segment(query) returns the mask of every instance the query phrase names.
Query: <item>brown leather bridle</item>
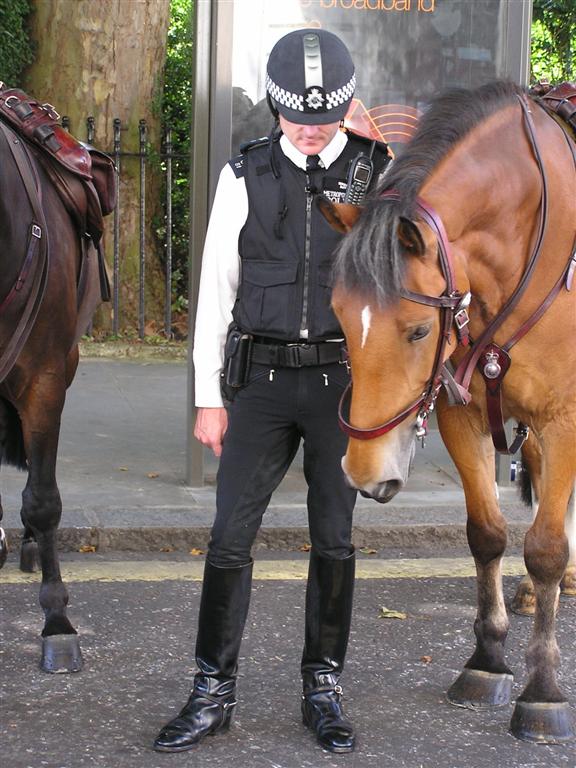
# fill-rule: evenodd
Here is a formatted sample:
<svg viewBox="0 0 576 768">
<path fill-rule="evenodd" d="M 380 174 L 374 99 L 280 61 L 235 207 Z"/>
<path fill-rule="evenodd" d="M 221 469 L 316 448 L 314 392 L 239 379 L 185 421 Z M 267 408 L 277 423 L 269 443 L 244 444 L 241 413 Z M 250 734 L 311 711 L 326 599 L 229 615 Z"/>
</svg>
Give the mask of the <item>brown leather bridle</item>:
<svg viewBox="0 0 576 768">
<path fill-rule="evenodd" d="M 387 433 L 411 415 L 417 411 L 417 437 L 423 438 L 426 433 L 427 418 L 434 405 L 444 378 L 444 353 L 454 324 L 459 342 L 465 345 L 469 344 L 468 331 L 469 319 L 467 309 L 471 299 L 469 291 L 463 294 L 456 289 L 452 256 L 444 226 L 440 217 L 422 198 L 416 198 L 415 205 L 418 216 L 429 225 L 437 237 L 439 261 L 446 284 L 445 292 L 438 297 L 414 292 L 404 288 L 400 292 L 401 297 L 417 303 L 439 308 L 441 315 L 441 326 L 433 371 L 426 388 L 420 397 L 399 414 L 383 424 L 373 428 L 358 428 L 351 425 L 343 416 L 343 410 L 346 400 L 351 396 L 351 383 L 342 396 L 339 408 L 339 422 L 342 429 L 348 436 L 361 440 L 370 440 Z M 382 198 L 395 201 L 400 199 L 397 192 L 391 190 L 383 193 Z"/>
<path fill-rule="evenodd" d="M 416 213 L 436 234 L 440 266 L 446 283 L 445 292 L 438 297 L 424 295 L 402 288 L 400 296 L 411 301 L 439 308 L 441 312 L 441 327 L 432 374 L 422 395 L 398 415 L 378 426 L 371 428 L 358 428 L 349 423 L 343 415 L 344 406 L 351 397 L 351 383 L 341 398 L 338 415 L 340 427 L 348 436 L 358 440 L 370 440 L 386 434 L 416 412 L 416 437 L 423 439 L 426 435 L 428 415 L 433 409 L 441 386 L 445 387 L 452 404 L 466 405 L 471 399 L 469 387 L 473 371 L 478 367 L 486 383 L 488 414 L 494 445 L 499 452 L 511 454 L 518 451 L 530 431 L 526 425 L 519 423 L 513 443 L 508 447 L 502 414 L 501 395 L 501 384 L 511 362 L 508 350 L 523 337 L 544 314 L 564 284 L 570 290 L 576 263 L 574 247 L 566 267 L 541 305 L 502 348 L 492 341 L 495 332 L 510 315 L 528 286 L 541 252 L 548 219 L 548 185 L 540 152 L 537 144 L 533 119 L 525 99 L 518 96 L 528 137 L 542 180 L 542 188 L 538 232 L 528 264 L 519 283 L 500 312 L 485 329 L 469 350 L 453 374 L 443 360 L 453 324 L 460 344 L 469 345 L 467 308 L 471 300 L 470 293 L 461 294 L 455 287 L 454 266 L 446 232 L 439 214 L 421 198 L 416 198 Z M 397 201 L 401 197 L 393 190 L 383 192 L 382 198 Z M 576 164 L 575 150 L 566 136 Z"/>
</svg>

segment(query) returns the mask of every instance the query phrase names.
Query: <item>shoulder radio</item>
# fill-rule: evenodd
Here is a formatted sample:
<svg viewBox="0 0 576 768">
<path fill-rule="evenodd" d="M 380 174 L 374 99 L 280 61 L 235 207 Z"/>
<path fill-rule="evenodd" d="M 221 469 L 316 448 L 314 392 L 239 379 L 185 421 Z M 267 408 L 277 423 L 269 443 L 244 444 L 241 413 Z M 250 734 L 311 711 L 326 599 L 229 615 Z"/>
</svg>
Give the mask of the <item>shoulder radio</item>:
<svg viewBox="0 0 576 768">
<path fill-rule="evenodd" d="M 374 165 L 372 159 L 372 154 L 374 150 L 375 143 L 373 141 L 369 156 L 361 152 L 351 163 L 348 174 L 346 191 L 342 202 L 357 205 L 361 205 L 364 201 L 367 192 L 374 172 Z"/>
</svg>

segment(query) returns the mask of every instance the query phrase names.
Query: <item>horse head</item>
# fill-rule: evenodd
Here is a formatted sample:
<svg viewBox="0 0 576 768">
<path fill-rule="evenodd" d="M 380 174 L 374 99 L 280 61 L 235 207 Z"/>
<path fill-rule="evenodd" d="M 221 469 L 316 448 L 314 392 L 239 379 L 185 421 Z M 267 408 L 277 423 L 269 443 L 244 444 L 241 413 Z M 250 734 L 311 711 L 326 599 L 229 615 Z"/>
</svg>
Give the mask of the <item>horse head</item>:
<svg viewBox="0 0 576 768">
<path fill-rule="evenodd" d="M 438 307 L 413 299 L 440 296 L 446 287 L 445 277 L 439 267 L 437 237 L 428 224 L 403 217 L 397 217 L 394 240 L 388 251 L 375 254 L 377 259 L 391 266 L 384 284 L 379 285 L 377 275 L 371 270 L 364 276 L 358 271 L 350 273 L 350 264 L 354 262 L 354 247 L 364 251 L 374 243 L 370 210 L 356 230 L 355 224 L 361 213 L 358 207 L 323 202 L 321 206 L 326 218 L 342 232 L 351 233 L 346 240 L 346 266 L 340 256 L 337 262 L 332 304 L 346 337 L 353 384 L 350 399 L 349 417 L 341 414 L 341 425 L 351 438 L 341 464 L 349 483 L 363 495 L 384 503 L 389 501 L 406 485 L 415 451 L 415 440 L 422 425 L 422 414 L 426 407 L 431 408 L 437 391 L 436 381 L 431 388 L 431 379 L 439 368 L 438 354 L 442 364 L 454 351 L 456 343 L 455 335 L 443 339 L 444 328 Z"/>
</svg>

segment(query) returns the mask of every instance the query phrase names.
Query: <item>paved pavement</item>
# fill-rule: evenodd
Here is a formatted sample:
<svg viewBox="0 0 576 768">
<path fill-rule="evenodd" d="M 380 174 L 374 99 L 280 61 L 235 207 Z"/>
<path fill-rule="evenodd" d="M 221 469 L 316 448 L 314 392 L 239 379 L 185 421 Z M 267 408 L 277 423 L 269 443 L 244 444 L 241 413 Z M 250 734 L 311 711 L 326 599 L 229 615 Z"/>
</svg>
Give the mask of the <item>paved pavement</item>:
<svg viewBox="0 0 576 768">
<path fill-rule="evenodd" d="M 168 547 L 184 551 L 194 546 L 205 546 L 214 513 L 216 463 L 210 453 L 206 452 L 206 486 L 197 489 L 185 486 L 186 416 L 186 363 L 144 362 L 82 359 L 64 410 L 57 476 L 64 506 L 60 537 L 62 548 L 73 550 L 86 543 L 104 550 L 156 551 Z M 355 515 L 354 542 L 359 546 L 411 548 L 435 544 L 439 548 L 465 545 L 463 496 L 458 475 L 442 444 L 437 430 L 432 429 L 426 449 L 418 448 L 414 469 L 406 489 L 386 506 L 359 497 Z M 299 457 L 271 501 L 257 546 L 271 548 L 296 547 L 307 540 L 305 490 L 301 469 Z M 3 468 L 0 477 L 5 522 L 14 543 L 20 531 L 19 508 L 24 475 L 11 468 Z M 501 500 L 511 527 L 511 544 L 518 545 L 531 513 L 518 502 L 515 488 L 506 486 L 501 487 Z"/>
<path fill-rule="evenodd" d="M 472 651 L 476 591 L 469 558 L 388 560 L 364 556 L 359 562 L 350 650 L 343 680 L 346 709 L 357 727 L 359 744 L 355 754 L 335 756 L 322 751 L 301 724 L 299 713 L 299 664 L 303 632 L 305 555 L 296 552 L 283 560 L 278 553 L 262 553 L 255 576 L 252 604 L 240 657 L 239 702 L 231 732 L 209 739 L 193 752 L 170 755 L 153 753 L 151 743 L 161 725 L 174 715 L 188 696 L 192 675 L 191 660 L 199 596 L 201 563 L 187 555 L 121 556 L 69 553 L 62 557 L 70 595 L 69 614 L 80 631 L 85 667 L 76 675 L 48 675 L 38 670 L 40 618 L 35 577 L 19 573 L 13 556 L 2 572 L 1 693 L 0 741 L 3 766 L 14 768 L 172 768 L 199 766 L 208 768 L 428 768 L 575 768 L 576 745 L 541 746 L 517 741 L 507 731 L 513 705 L 490 711 L 473 711 L 449 706 L 444 694 Z M 576 618 L 576 600 L 561 599 L 557 635 L 562 652 L 562 687 L 572 702 L 576 703 L 576 646 L 573 641 Z M 506 658 L 515 673 L 514 696 L 518 695 L 525 680 L 524 655 L 532 620 L 512 615 Z M 505 576 L 505 596 L 511 599 L 517 578 Z M 405 618 L 380 618 L 382 607 L 405 614 Z M 517 573 L 521 564 L 519 558 L 509 561 L 507 573 Z"/>
<path fill-rule="evenodd" d="M 47 675 L 38 669 L 42 620 L 38 602 L 38 575 L 19 572 L 15 542 L 19 529 L 19 499 L 24 477 L 10 468 L 1 470 L 2 499 L 13 550 L 0 576 L 2 615 L 0 630 L 0 751 L 3 765 L 20 768 L 158 768 L 201 765 L 205 768 L 429 768 L 576 768 L 575 746 L 537 746 L 516 741 L 507 732 L 512 706 L 480 713 L 449 706 L 444 694 L 471 653 L 476 599 L 472 563 L 465 544 L 463 495 L 454 469 L 434 430 L 425 451 L 420 451 L 408 489 L 385 507 L 360 498 L 353 537 L 360 550 L 350 653 L 344 678 L 346 706 L 359 732 L 359 748 L 353 755 L 335 756 L 320 750 L 299 720 L 299 668 L 303 626 L 304 581 L 307 567 L 305 493 L 298 460 L 272 501 L 259 542 L 252 602 L 240 659 L 240 702 L 231 732 L 206 741 L 196 752 L 161 756 L 150 749 L 156 732 L 187 698 L 192 675 L 192 653 L 205 545 L 214 511 L 214 461 L 207 456 L 208 484 L 199 489 L 184 486 L 186 364 L 83 360 L 64 413 L 58 476 L 65 509 L 61 529 L 62 571 L 70 593 L 69 615 L 80 633 L 86 668 L 77 675 Z M 504 567 L 506 600 L 510 600 L 523 567 L 518 545 L 530 515 L 516 500 L 515 489 L 502 487 L 500 497 L 511 527 L 513 547 Z M 563 657 L 562 685 L 571 702 L 576 702 L 575 600 L 561 599 L 557 634 Z M 515 696 L 521 691 L 531 619 L 512 616 L 507 659 L 516 673 Z M 404 618 L 381 618 L 382 607 L 399 612 Z M 96 550 L 78 551 L 82 544 L 93 544 Z"/>
</svg>

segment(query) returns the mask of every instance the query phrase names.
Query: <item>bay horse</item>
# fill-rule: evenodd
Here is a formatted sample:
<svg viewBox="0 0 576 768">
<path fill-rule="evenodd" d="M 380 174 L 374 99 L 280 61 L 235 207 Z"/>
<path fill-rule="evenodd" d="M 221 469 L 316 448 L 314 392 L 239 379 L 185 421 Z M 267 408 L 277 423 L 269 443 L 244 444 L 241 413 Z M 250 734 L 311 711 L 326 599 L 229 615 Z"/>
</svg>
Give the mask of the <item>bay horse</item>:
<svg viewBox="0 0 576 768">
<path fill-rule="evenodd" d="M 433 99 L 408 147 L 385 174 L 378 191 L 360 213 L 358 207 L 324 204 L 325 214 L 345 235 L 335 261 L 333 305 L 347 339 L 353 384 L 341 403 L 340 422 L 350 439 L 342 465 L 349 482 L 364 495 L 386 503 L 405 485 L 417 438 L 425 434 L 427 417 L 435 404 L 442 438 L 459 472 L 465 492 L 468 542 L 476 564 L 478 600 L 474 651 L 448 692 L 449 702 L 473 709 L 505 705 L 510 701 L 513 675 L 505 660 L 504 645 L 509 625 L 502 589 L 501 564 L 507 536 L 494 482 L 494 439 L 500 450 L 515 451 L 523 440 L 530 470 L 538 474 L 539 508 L 525 538 L 524 558 L 536 595 L 535 621 L 526 656 L 528 680 L 514 707 L 509 729 L 516 738 L 535 742 L 562 743 L 574 737 L 574 716 L 556 678 L 560 659 L 554 628 L 560 584 L 570 556 L 564 518 L 576 475 L 576 382 L 575 241 L 576 211 L 574 142 L 560 120 L 513 83 L 498 81 L 473 90 L 453 90 Z M 503 422 L 511 417 L 519 422 L 513 446 L 502 445 Z"/>
<path fill-rule="evenodd" d="M 57 530 L 63 509 L 56 479 L 56 464 L 60 425 L 66 390 L 74 378 L 79 358 L 77 343 L 101 298 L 100 264 L 93 241 L 84 234 L 92 229 L 87 212 L 88 200 L 82 182 L 62 168 L 55 170 L 45 152 L 17 132 L 6 120 L 0 120 L 0 325 L 0 463 L 13 465 L 27 472 L 27 481 L 22 494 L 21 518 L 24 526 L 24 568 L 31 570 L 36 549 L 42 573 L 39 600 L 45 616 L 40 667 L 47 672 L 77 672 L 83 664 L 77 632 L 67 615 L 68 592 L 61 577 L 57 547 Z M 25 94 L 15 90 L 3 91 L 0 83 L 0 105 L 6 109 L 20 107 L 20 113 L 37 115 L 55 149 L 61 143 L 73 144 L 61 127 L 56 135 L 46 108 L 26 99 Z M 6 542 L 2 531 L 0 546 L 0 567 L 6 558 Z M 63 193 L 54 182 L 56 176 L 66 186 Z M 81 149 L 82 163 L 89 161 Z"/>
</svg>

